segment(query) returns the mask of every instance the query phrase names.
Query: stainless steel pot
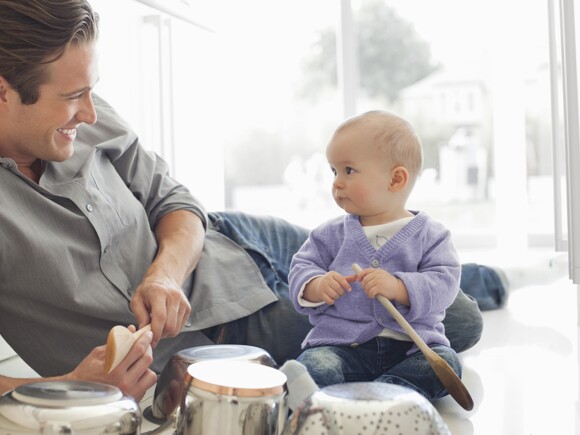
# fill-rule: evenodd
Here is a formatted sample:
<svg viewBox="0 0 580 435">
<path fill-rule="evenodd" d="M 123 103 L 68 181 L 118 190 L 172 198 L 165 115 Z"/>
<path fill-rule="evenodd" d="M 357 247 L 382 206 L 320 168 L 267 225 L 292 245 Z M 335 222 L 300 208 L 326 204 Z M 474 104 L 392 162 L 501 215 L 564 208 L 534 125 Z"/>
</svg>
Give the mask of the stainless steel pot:
<svg viewBox="0 0 580 435">
<path fill-rule="evenodd" d="M 100 434 L 140 434 L 142 415 L 138 404 L 133 398 L 126 396 L 116 387 L 98 383 L 70 381 L 45 381 L 22 385 L 0 397 L 0 435 L 41 434 L 89 434 L 93 435 Z"/>
<path fill-rule="evenodd" d="M 187 369 L 190 365 L 199 362 L 213 360 L 225 360 L 244 361 L 275 368 L 276 363 L 269 353 L 258 347 L 243 345 L 208 345 L 189 348 L 176 353 L 167 363 L 159 377 L 155 390 L 149 418 L 157 423 L 161 423 L 176 416 L 177 408 L 182 396 Z"/>
<path fill-rule="evenodd" d="M 287 418 L 286 389 L 286 376 L 280 371 L 274 368 L 242 361 L 219 360 L 199 362 L 188 367 L 186 378 L 186 392 L 183 397 L 177 420 L 177 435 L 213 435 L 217 434 L 240 435 L 279 435 Z"/>
</svg>

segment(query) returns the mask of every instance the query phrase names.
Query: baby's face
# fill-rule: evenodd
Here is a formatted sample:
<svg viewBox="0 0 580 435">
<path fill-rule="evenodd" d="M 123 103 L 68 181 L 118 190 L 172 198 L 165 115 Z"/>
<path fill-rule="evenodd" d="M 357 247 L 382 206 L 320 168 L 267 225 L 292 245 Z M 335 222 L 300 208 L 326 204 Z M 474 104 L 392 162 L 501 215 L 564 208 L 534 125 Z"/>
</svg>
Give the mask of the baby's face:
<svg viewBox="0 0 580 435">
<path fill-rule="evenodd" d="M 390 168 L 384 158 L 380 158 L 377 151 L 373 132 L 363 123 L 355 123 L 341 130 L 334 135 L 327 147 L 326 156 L 334 175 L 332 187 L 332 194 L 336 203 L 348 213 L 357 215 L 373 220 L 382 221 L 386 214 L 390 215 L 393 207 L 392 195 L 389 189 L 391 179 Z"/>
</svg>

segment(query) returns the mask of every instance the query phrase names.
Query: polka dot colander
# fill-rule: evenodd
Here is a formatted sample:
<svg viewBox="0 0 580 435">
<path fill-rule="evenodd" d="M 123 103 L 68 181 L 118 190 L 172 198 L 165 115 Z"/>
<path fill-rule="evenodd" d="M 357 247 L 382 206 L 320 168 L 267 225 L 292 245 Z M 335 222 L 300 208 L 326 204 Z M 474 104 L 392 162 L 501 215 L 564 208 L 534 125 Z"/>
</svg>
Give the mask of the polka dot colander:
<svg viewBox="0 0 580 435">
<path fill-rule="evenodd" d="M 396 385 L 369 382 L 365 383 L 351 383 L 329 386 L 314 393 L 292 414 L 284 429 L 284 435 L 377 435 L 381 434 L 394 435 L 450 435 L 449 430 L 436 410 L 427 399 L 410 389 Z"/>
</svg>

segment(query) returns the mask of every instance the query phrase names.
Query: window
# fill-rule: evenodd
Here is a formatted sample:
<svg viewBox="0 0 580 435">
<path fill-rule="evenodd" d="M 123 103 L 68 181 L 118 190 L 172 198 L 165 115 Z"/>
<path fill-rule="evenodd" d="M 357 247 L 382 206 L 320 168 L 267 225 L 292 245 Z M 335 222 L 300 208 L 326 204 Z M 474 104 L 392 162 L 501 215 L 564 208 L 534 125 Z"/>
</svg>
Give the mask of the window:
<svg viewBox="0 0 580 435">
<path fill-rule="evenodd" d="M 436 0 L 297 0 L 290 2 L 219 0 L 193 4 L 210 31 L 188 28 L 174 20 L 168 24 L 173 80 L 171 90 L 174 151 L 172 155 L 176 175 L 212 210 L 225 208 L 280 216 L 309 228 L 326 219 L 343 213 L 330 198 L 331 173 L 324 158 L 325 147 L 336 126 L 347 116 L 376 108 L 393 110 L 411 121 L 422 138 L 425 150 L 424 170 L 411 198 L 409 208 L 423 209 L 453 230 L 457 245 L 485 247 L 549 245 L 553 243 L 553 210 L 550 97 L 547 8 L 544 0 Z M 118 89 L 111 84 L 130 68 L 118 69 L 119 59 L 136 56 L 137 50 L 124 49 L 117 34 L 117 11 L 108 12 L 108 2 L 95 0 L 103 14 L 103 38 L 112 41 L 102 53 L 100 85 L 115 106 L 123 108 L 139 134 L 152 129 L 136 116 L 139 112 L 156 110 L 156 105 L 142 102 L 151 84 L 143 82 L 140 90 L 131 90 L 137 81 L 128 77 Z M 131 32 L 138 41 L 152 18 L 146 10 L 139 31 Z M 144 80 L 145 60 L 129 75 Z"/>
<path fill-rule="evenodd" d="M 225 207 L 255 213 L 276 215 L 309 227 L 321 219 L 339 212 L 329 195 L 331 173 L 324 157 L 324 149 L 332 130 L 343 116 L 339 92 L 336 86 L 336 51 L 334 43 L 340 12 L 340 3 L 333 0 L 274 2 L 263 0 L 242 1 L 221 1 L 217 9 L 228 13 L 216 15 L 215 34 L 220 46 L 222 84 L 221 89 L 223 117 L 227 120 L 220 133 L 224 138 L 226 200 Z"/>
<path fill-rule="evenodd" d="M 408 118 L 420 133 L 425 146 L 425 169 L 409 204 L 413 208 L 425 209 L 452 229 L 459 245 L 499 246 L 506 237 L 512 242 L 533 245 L 552 244 L 553 223 L 550 108 L 546 5 L 544 1 L 503 1 L 352 0 L 352 12 L 357 66 L 356 113 L 378 107 L 392 110 Z M 339 2 L 293 2 L 275 7 L 264 1 L 248 1 L 222 20 L 220 30 L 230 48 L 226 95 L 235 124 L 226 126 L 226 207 L 254 212 L 276 214 L 310 227 L 325 218 L 340 213 L 330 197 L 330 176 L 323 154 L 332 130 L 345 116 L 335 78 L 340 74 L 336 43 L 341 33 Z M 520 20 L 523 9 L 527 20 Z"/>
</svg>

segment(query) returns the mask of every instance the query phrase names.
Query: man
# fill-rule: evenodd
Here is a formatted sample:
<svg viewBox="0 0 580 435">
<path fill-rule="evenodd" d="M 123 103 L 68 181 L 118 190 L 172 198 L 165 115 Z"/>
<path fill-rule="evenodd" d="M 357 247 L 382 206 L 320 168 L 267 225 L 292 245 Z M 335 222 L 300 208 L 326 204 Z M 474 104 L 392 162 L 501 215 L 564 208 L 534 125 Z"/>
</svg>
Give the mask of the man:
<svg viewBox="0 0 580 435">
<path fill-rule="evenodd" d="M 97 17 L 86 0 L 0 0 L 0 239 L 0 334 L 33 369 L 48 379 L 79 379 L 112 384 L 139 400 L 152 385 L 167 359 L 180 349 L 212 343 L 242 343 L 266 348 L 280 364 L 298 355 L 301 342 L 311 325 L 296 313 L 288 299 L 287 272 L 293 254 L 307 237 L 307 231 L 277 219 L 252 217 L 239 213 L 207 213 L 189 191 L 170 177 L 165 162 L 142 148 L 136 136 L 110 107 L 91 92 L 99 79 L 96 55 Z M 448 312 L 445 325 L 451 342 L 458 352 L 472 346 L 480 337 L 482 322 L 476 303 L 462 293 Z M 151 332 L 142 335 L 122 362 L 108 374 L 104 373 L 105 342 L 109 329 L 118 324 L 142 326 L 151 324 Z M 0 392 L 33 380 L 0 377 Z M 492 273 L 475 264 L 470 273 Z"/>
</svg>

